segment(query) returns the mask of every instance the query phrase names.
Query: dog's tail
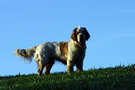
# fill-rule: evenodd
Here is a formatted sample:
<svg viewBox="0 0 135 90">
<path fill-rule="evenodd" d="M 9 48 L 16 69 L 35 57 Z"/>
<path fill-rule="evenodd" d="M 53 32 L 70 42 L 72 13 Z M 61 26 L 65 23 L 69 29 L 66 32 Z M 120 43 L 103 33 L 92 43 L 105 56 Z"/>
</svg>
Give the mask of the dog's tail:
<svg viewBox="0 0 135 90">
<path fill-rule="evenodd" d="M 15 54 L 21 57 L 22 57 L 26 60 L 31 62 L 32 61 L 32 57 L 33 57 L 36 50 L 37 46 L 34 46 L 34 47 L 27 49 L 16 49 L 14 52 Z"/>
</svg>

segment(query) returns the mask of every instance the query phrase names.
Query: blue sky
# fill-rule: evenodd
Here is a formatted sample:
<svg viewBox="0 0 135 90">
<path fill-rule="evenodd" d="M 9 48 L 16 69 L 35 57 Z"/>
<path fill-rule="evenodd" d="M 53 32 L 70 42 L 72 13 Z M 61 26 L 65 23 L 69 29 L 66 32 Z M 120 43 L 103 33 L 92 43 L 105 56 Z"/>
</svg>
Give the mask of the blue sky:
<svg viewBox="0 0 135 90">
<path fill-rule="evenodd" d="M 87 43 L 87 47 L 86 56 L 84 62 L 84 71 L 92 68 L 109 67 L 113 67 L 117 65 L 124 65 L 135 64 L 135 4 L 135 0 L 1 0 L 0 3 L 0 76 L 9 75 L 24 74 L 28 74 L 37 73 L 37 66 L 34 60 L 29 64 L 22 59 L 18 57 L 13 53 L 15 49 L 28 48 L 49 41 L 65 41 L 69 40 L 72 32 L 74 28 L 80 25 L 87 28 L 91 36 L 90 40 Z M 51 71 L 52 72 L 65 72 L 67 67 L 62 64 L 56 62 Z"/>
</svg>

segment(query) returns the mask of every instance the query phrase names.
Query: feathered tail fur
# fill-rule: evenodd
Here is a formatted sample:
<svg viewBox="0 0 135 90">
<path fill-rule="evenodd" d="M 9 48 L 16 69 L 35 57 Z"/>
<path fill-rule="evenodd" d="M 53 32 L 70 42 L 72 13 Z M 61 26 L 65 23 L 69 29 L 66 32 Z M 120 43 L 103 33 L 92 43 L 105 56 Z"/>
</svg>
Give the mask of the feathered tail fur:
<svg viewBox="0 0 135 90">
<path fill-rule="evenodd" d="M 22 57 L 28 61 L 32 62 L 30 61 L 32 61 L 32 57 L 33 57 L 36 50 L 37 46 L 27 49 L 16 49 L 14 52 L 15 54 Z"/>
</svg>

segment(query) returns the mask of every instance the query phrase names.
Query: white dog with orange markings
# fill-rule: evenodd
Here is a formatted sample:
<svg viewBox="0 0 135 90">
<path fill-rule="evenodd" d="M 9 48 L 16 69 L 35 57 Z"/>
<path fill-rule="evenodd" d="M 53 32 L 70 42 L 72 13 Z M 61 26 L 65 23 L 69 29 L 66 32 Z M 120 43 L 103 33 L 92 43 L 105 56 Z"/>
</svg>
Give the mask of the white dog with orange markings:
<svg viewBox="0 0 135 90">
<path fill-rule="evenodd" d="M 49 74 L 52 67 L 55 61 L 56 60 L 62 62 L 62 63 L 67 65 L 67 73 L 69 73 L 73 72 L 73 66 L 76 65 L 78 73 L 79 71 L 83 71 L 83 60 L 85 56 L 86 47 L 86 43 L 85 42 L 90 38 L 90 34 L 88 32 L 85 27 L 80 27 L 79 25 L 79 27 L 74 29 L 71 36 L 71 40 L 64 42 L 47 42 L 31 48 L 27 49 L 18 49 L 14 51 L 15 54 L 20 56 L 24 58 L 29 61 L 31 61 L 33 56 L 38 65 L 38 72 L 37 72 L 39 76 L 41 75 L 44 68 L 45 66 L 45 70 L 44 74 L 46 75 Z"/>
</svg>

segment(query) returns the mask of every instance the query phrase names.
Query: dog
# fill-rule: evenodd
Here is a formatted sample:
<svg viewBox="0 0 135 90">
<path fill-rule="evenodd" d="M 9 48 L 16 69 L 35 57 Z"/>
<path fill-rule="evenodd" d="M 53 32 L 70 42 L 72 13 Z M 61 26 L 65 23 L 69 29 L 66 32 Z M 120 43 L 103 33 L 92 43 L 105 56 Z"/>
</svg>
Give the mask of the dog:
<svg viewBox="0 0 135 90">
<path fill-rule="evenodd" d="M 86 42 L 90 37 L 90 35 L 85 27 L 81 27 L 79 26 L 78 28 L 74 28 L 74 29 L 71 36 L 71 40 L 64 42 L 47 42 L 31 48 L 27 49 L 18 49 L 14 51 L 15 54 L 22 57 L 28 61 L 32 61 L 32 57 L 34 57 L 34 60 L 37 62 L 38 68 L 37 74 L 40 76 L 41 76 L 44 68 L 45 66 L 45 70 L 44 74 L 47 75 L 49 74 L 52 67 L 55 61 L 57 61 L 61 62 L 66 65 L 67 72 L 69 75 L 72 71 L 73 73 L 73 66 L 76 66 L 77 70 L 76 71 L 78 72 L 83 71 L 83 60 L 85 56 L 86 46 Z"/>
</svg>

